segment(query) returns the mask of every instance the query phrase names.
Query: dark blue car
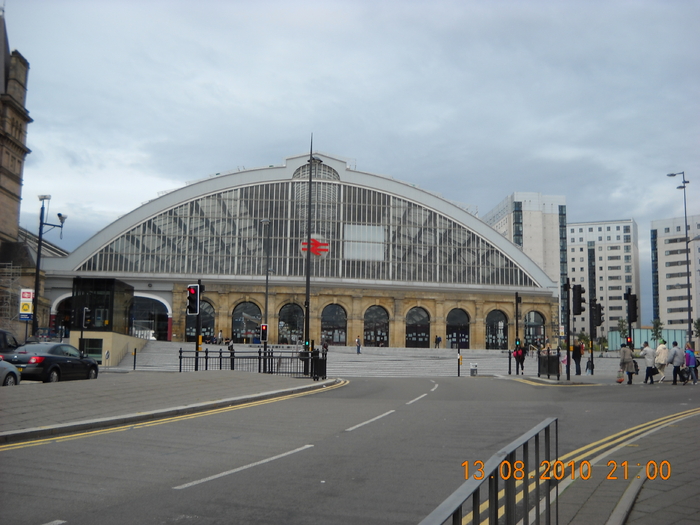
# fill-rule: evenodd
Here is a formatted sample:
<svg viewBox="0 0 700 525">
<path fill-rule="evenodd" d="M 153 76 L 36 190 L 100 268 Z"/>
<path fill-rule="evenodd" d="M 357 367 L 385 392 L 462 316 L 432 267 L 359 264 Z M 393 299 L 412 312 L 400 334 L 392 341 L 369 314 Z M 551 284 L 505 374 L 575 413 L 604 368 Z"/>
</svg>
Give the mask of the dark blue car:
<svg viewBox="0 0 700 525">
<path fill-rule="evenodd" d="M 11 353 L 5 355 L 5 360 L 15 365 L 21 373 L 22 380 L 53 382 L 80 379 L 96 379 L 99 369 L 96 361 L 72 346 L 64 343 L 47 342 L 28 344 L 18 347 Z"/>
</svg>

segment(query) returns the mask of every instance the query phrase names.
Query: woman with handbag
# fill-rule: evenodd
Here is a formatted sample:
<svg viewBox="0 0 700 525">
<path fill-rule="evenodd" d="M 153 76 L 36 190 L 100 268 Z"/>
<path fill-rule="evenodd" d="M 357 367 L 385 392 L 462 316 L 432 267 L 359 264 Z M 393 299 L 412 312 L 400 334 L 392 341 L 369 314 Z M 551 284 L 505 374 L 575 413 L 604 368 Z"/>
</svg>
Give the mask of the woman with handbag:
<svg viewBox="0 0 700 525">
<path fill-rule="evenodd" d="M 698 380 L 697 377 L 697 372 L 696 368 L 697 364 L 695 353 L 690 343 L 686 343 L 685 354 L 685 364 L 688 369 L 689 377 L 685 380 L 684 385 L 691 379 L 693 380 L 693 385 L 697 385 Z"/>
<path fill-rule="evenodd" d="M 623 343 L 620 350 L 620 369 L 627 374 L 628 378 L 627 385 L 632 384 L 632 378 L 635 372 L 634 362 L 633 358 L 632 351 L 627 345 Z"/>
<path fill-rule="evenodd" d="M 644 357 L 646 366 L 646 375 L 644 381 L 645 385 L 649 381 L 650 385 L 654 383 L 653 377 L 654 371 L 656 352 L 653 348 L 649 347 L 648 342 L 644 342 L 643 347 L 641 353 L 642 357 Z"/>
</svg>

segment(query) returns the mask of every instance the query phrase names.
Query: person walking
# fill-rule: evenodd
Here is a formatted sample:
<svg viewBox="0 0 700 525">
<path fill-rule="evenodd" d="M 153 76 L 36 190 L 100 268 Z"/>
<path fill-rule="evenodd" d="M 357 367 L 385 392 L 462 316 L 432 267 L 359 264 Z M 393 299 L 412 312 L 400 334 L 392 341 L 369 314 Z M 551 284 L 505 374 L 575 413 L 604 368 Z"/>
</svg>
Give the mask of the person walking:
<svg viewBox="0 0 700 525">
<path fill-rule="evenodd" d="M 582 354 L 585 354 L 585 343 L 575 344 L 572 353 L 572 357 L 575 363 L 575 375 L 581 375 L 581 364 L 580 366 Z"/>
<path fill-rule="evenodd" d="M 661 376 L 658 382 L 660 383 L 664 381 L 665 377 L 665 369 L 667 362 L 668 353 L 668 349 L 666 345 L 664 340 L 662 339 L 656 350 L 655 364 Z"/>
<path fill-rule="evenodd" d="M 517 347 L 513 354 L 516 364 L 516 376 L 520 373 L 524 375 L 524 362 L 525 358 L 524 353 L 522 348 Z"/>
<path fill-rule="evenodd" d="M 694 350 L 688 341 L 685 348 L 685 365 L 688 369 L 688 378 L 684 382 L 684 386 L 692 377 L 693 385 L 697 385 L 698 380 L 697 375 L 697 369 L 696 371 L 697 362 Z"/>
<path fill-rule="evenodd" d="M 672 348 L 668 351 L 667 364 L 673 364 L 673 380 L 672 384 L 677 386 L 677 380 L 680 373 L 680 369 L 684 362 L 684 358 L 683 353 L 678 346 L 678 344 L 675 340 L 672 344 Z"/>
<path fill-rule="evenodd" d="M 359 335 L 358 335 L 355 342 L 356 346 L 357 354 L 361 354 L 361 343 Z"/>
<path fill-rule="evenodd" d="M 628 378 L 627 384 L 629 385 L 632 384 L 632 378 L 635 372 L 632 350 L 623 343 L 620 350 L 620 369 L 627 374 Z"/>
<path fill-rule="evenodd" d="M 653 376 L 653 369 L 655 365 L 656 352 L 653 348 L 649 347 L 648 342 L 644 342 L 641 352 L 642 357 L 644 357 L 646 365 L 646 375 L 644 381 L 645 385 L 649 381 L 650 385 L 654 383 Z"/>
</svg>

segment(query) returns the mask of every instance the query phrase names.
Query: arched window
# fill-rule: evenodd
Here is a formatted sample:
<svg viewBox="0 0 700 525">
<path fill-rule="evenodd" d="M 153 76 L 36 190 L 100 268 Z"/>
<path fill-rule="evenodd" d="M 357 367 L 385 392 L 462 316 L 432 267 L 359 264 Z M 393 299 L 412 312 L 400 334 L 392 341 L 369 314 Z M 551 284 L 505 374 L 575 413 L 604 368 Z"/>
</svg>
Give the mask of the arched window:
<svg viewBox="0 0 700 525">
<path fill-rule="evenodd" d="M 72 297 L 68 297 L 58 304 L 56 309 L 57 313 L 54 319 L 54 330 L 59 337 L 69 337 L 71 329 L 72 301 Z"/>
<path fill-rule="evenodd" d="M 451 348 L 457 348 L 466 349 L 470 348 L 469 343 L 469 316 L 463 309 L 452 309 L 449 313 L 446 320 L 446 338 L 447 340 L 446 347 Z"/>
<path fill-rule="evenodd" d="M 335 304 L 330 304 L 323 309 L 321 319 L 321 343 L 326 342 L 333 345 L 345 345 L 347 340 L 347 315 L 345 309 L 339 305 Z"/>
<path fill-rule="evenodd" d="M 202 332 L 201 334 L 204 341 L 214 338 L 215 334 L 214 330 L 215 326 L 215 311 L 213 306 L 208 302 L 200 299 L 200 312 L 202 323 Z M 193 315 L 186 315 L 186 342 L 194 342 L 196 339 L 196 326 L 197 316 Z"/>
<path fill-rule="evenodd" d="M 427 311 L 420 307 L 414 307 L 406 314 L 406 342 L 405 346 L 411 348 L 430 348 L 430 317 Z"/>
<path fill-rule="evenodd" d="M 364 318 L 364 346 L 385 347 L 389 346 L 389 316 L 386 310 L 380 306 L 375 305 L 370 307 L 365 311 Z"/>
<path fill-rule="evenodd" d="M 489 313 L 486 319 L 486 349 L 508 349 L 508 323 L 506 315 L 501 310 L 494 310 Z"/>
<path fill-rule="evenodd" d="M 168 315 L 166 306 L 161 302 L 153 298 L 134 296 L 131 305 L 129 315 L 129 326 L 130 334 L 134 336 L 146 339 L 150 339 L 154 338 L 158 340 L 164 341 L 168 339 Z"/>
<path fill-rule="evenodd" d="M 256 338 L 259 342 L 259 328 L 261 321 L 261 310 L 255 303 L 249 302 L 242 302 L 234 308 L 232 316 L 232 328 L 231 343 L 255 343 Z"/>
<path fill-rule="evenodd" d="M 281 308 L 279 312 L 278 335 L 278 344 L 291 344 L 289 345 L 303 344 L 304 313 L 301 307 L 295 304 L 287 304 Z"/>
<path fill-rule="evenodd" d="M 525 317 L 525 340 L 526 348 L 529 348 L 529 345 L 537 345 L 541 347 L 544 346 L 545 338 L 545 320 L 543 315 L 536 311 L 530 311 Z"/>
</svg>

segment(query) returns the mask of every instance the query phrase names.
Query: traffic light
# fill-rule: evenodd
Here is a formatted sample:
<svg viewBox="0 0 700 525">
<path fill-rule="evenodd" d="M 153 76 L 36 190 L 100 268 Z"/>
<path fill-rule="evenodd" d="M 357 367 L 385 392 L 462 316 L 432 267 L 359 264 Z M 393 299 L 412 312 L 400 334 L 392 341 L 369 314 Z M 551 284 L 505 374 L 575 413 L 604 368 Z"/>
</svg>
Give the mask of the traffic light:
<svg viewBox="0 0 700 525">
<path fill-rule="evenodd" d="M 638 318 L 638 314 L 637 295 L 635 294 L 629 294 L 628 303 L 628 319 L 629 323 L 637 322 Z"/>
<path fill-rule="evenodd" d="M 83 328 L 87 328 L 91 326 L 93 324 L 92 313 L 90 309 L 84 306 L 83 311 L 83 322 L 82 324 Z"/>
<path fill-rule="evenodd" d="M 187 301 L 187 315 L 199 315 L 200 297 L 200 288 L 198 284 L 189 284 L 187 288 L 188 292 Z"/>
<path fill-rule="evenodd" d="M 260 327 L 260 339 L 263 343 L 268 341 L 268 325 L 266 324 L 261 324 Z"/>
<path fill-rule="evenodd" d="M 600 303 L 596 303 L 594 308 L 592 305 L 592 314 L 594 317 L 594 325 L 596 326 L 600 326 L 602 325 L 604 321 L 603 314 L 603 308 L 601 304 Z"/>
<path fill-rule="evenodd" d="M 626 339 L 626 343 L 628 348 L 632 348 L 632 337 L 630 336 L 629 335 Z"/>
<path fill-rule="evenodd" d="M 516 343 L 516 350 L 521 348 L 521 342 L 520 338 L 516 338 L 515 345 Z"/>
<path fill-rule="evenodd" d="M 573 285 L 573 315 L 579 315 L 586 311 L 585 307 L 582 305 L 587 302 L 583 296 L 585 294 L 585 290 L 582 285 Z"/>
</svg>

